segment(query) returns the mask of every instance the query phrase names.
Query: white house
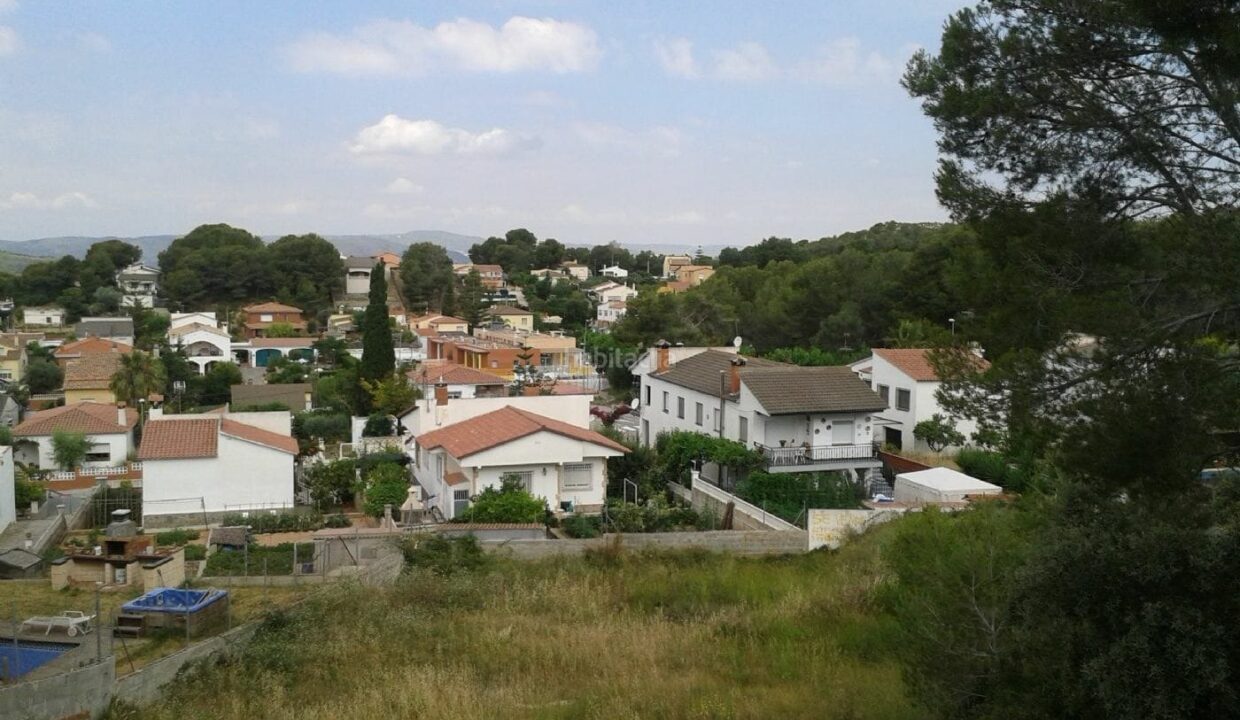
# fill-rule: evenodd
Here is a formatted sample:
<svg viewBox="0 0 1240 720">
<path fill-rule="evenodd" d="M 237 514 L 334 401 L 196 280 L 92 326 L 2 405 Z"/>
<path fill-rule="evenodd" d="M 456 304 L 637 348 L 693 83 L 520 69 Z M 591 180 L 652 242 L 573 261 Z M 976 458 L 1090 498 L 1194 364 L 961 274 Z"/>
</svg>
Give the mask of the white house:
<svg viewBox="0 0 1240 720">
<path fill-rule="evenodd" d="M 170 329 L 174 329 L 185 325 L 196 324 L 206 325 L 212 327 L 220 327 L 215 311 L 197 311 L 195 312 L 187 312 L 171 313 L 169 325 Z"/>
<path fill-rule="evenodd" d="M 599 272 L 602 276 L 614 278 L 627 278 L 629 274 L 627 270 L 619 266 L 614 265 L 605 267 Z"/>
<path fill-rule="evenodd" d="M 437 509 L 445 520 L 455 517 L 465 510 L 473 498 L 486 488 L 499 487 L 506 476 L 516 476 L 533 495 L 544 499 L 553 511 L 594 512 L 601 510 L 605 500 L 607 480 L 606 459 L 628 452 L 624 446 L 592 430 L 509 405 L 481 415 L 416 436 L 413 443 L 414 472 L 426 507 Z"/>
<path fill-rule="evenodd" d="M 65 309 L 59 306 L 49 305 L 47 306 L 35 306 L 23 308 L 23 324 L 30 326 L 63 326 L 65 321 Z"/>
<path fill-rule="evenodd" d="M 116 277 L 117 285 L 122 293 L 122 306 L 138 306 L 150 308 L 154 306 L 154 302 L 158 292 L 159 270 L 140 263 L 135 263 L 120 270 Z"/>
<path fill-rule="evenodd" d="M 621 300 L 616 300 L 598 304 L 596 311 L 596 325 L 603 327 L 608 327 L 615 323 L 624 317 L 627 311 L 627 304 Z"/>
<path fill-rule="evenodd" d="M 225 514 L 274 511 L 293 508 L 295 492 L 294 468 L 298 445 L 288 430 L 290 415 L 287 411 L 153 416 L 145 425 L 138 457 L 143 463 L 143 523 L 147 526 L 169 526 L 187 523 L 219 522 Z"/>
<path fill-rule="evenodd" d="M 167 337 L 170 347 L 183 350 L 190 361 L 196 367 L 198 374 L 204 374 L 213 365 L 219 362 L 227 362 L 231 360 L 231 339 L 227 332 L 214 326 L 197 322 L 178 324 L 168 330 Z"/>
<path fill-rule="evenodd" d="M 15 491 L 15 467 L 13 449 L 7 446 L 0 446 L 0 533 L 16 520 Z"/>
<path fill-rule="evenodd" d="M 103 403 L 84 401 L 32 413 L 13 429 L 14 456 L 17 461 L 33 465 L 41 469 L 56 469 L 52 441 L 54 433 L 59 430 L 85 433 L 90 444 L 83 467 L 113 466 L 125 462 L 133 446 L 133 430 L 138 421 L 138 410 Z"/>
<path fill-rule="evenodd" d="M 344 259 L 346 275 L 345 290 L 346 294 L 358 294 L 363 295 L 368 294 L 372 271 L 377 262 L 373 257 L 351 256 Z"/>
<path fill-rule="evenodd" d="M 572 261 L 561 263 L 561 269 L 571 277 L 578 281 L 585 281 L 589 276 L 589 270 L 588 266 Z"/>
<path fill-rule="evenodd" d="M 929 450 L 924 442 L 916 439 L 913 433 L 917 424 L 938 414 L 946 416 L 938 401 L 936 394 L 942 383 L 931 361 L 930 349 L 873 349 L 871 357 L 853 363 L 850 367 L 884 400 L 888 407 L 881 413 L 886 422 L 875 426 L 875 440 L 899 448 Z M 975 421 L 958 418 L 948 418 L 959 432 L 969 439 L 976 430 Z M 985 360 L 978 358 L 979 367 L 985 367 Z"/>
<path fill-rule="evenodd" d="M 605 303 L 615 301 L 627 302 L 628 299 L 637 295 L 639 291 L 629 286 L 609 281 L 589 289 L 589 291 L 596 299 L 599 303 Z"/>
<path fill-rule="evenodd" d="M 427 361 L 415 370 L 405 373 L 411 382 L 422 387 L 423 397 L 430 397 L 435 387 L 441 384 L 445 386 L 449 399 L 471 399 L 479 397 L 507 397 L 507 380 L 496 375 L 447 361 Z"/>
<path fill-rule="evenodd" d="M 671 364 L 671 347 L 665 345 L 652 351 L 656 359 L 654 370 L 638 369 L 641 380 L 640 396 L 641 410 L 640 437 L 643 443 L 652 446 L 660 433 L 679 430 L 698 432 L 738 441 L 764 454 L 770 471 L 791 472 L 833 470 L 860 472 L 881 466 L 872 438 L 873 427 L 885 403 L 847 367 L 799 367 L 757 358 L 749 358 L 709 348 Z"/>
</svg>

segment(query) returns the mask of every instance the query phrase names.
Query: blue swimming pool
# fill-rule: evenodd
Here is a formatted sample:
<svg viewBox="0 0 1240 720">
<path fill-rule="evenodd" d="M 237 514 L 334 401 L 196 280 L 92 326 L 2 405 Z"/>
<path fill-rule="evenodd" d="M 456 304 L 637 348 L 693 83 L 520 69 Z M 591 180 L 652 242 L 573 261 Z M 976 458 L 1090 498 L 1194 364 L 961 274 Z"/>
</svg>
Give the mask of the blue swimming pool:
<svg viewBox="0 0 1240 720">
<path fill-rule="evenodd" d="M 0 679 L 7 681 L 18 678 L 53 660 L 67 651 L 78 647 L 72 644 L 20 641 L 14 645 L 11 639 L 0 639 Z"/>
<path fill-rule="evenodd" d="M 199 611 L 227 595 L 227 591 L 214 589 L 197 590 L 191 589 L 157 588 L 123 605 L 123 609 L 130 612 L 148 612 L 191 613 Z"/>
</svg>

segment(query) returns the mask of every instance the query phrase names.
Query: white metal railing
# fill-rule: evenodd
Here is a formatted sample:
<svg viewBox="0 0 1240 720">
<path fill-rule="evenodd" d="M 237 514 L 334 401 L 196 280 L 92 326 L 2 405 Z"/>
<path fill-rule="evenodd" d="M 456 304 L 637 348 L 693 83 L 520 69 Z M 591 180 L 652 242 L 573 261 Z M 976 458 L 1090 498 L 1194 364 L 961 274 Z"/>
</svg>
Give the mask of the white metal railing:
<svg viewBox="0 0 1240 720">
<path fill-rule="evenodd" d="M 768 467 L 781 467 L 851 460 L 877 459 L 879 446 L 875 443 L 861 444 L 782 447 L 761 446 L 761 451 L 766 459 Z"/>
<path fill-rule="evenodd" d="M 143 463 L 137 462 L 119 466 L 101 466 L 97 467 L 85 466 L 74 471 L 54 471 L 47 474 L 46 479 L 54 481 L 77 480 L 75 479 L 123 475 L 133 472 L 141 472 Z"/>
</svg>

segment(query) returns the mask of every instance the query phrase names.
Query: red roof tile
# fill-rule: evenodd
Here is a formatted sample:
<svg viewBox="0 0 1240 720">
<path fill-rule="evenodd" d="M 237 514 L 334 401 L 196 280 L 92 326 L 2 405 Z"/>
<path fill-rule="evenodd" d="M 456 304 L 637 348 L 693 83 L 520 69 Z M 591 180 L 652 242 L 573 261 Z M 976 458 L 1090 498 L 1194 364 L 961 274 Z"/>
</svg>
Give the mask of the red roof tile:
<svg viewBox="0 0 1240 720">
<path fill-rule="evenodd" d="M 218 438 L 220 417 L 214 415 L 202 417 L 171 417 L 151 419 L 144 427 L 142 440 L 138 455 L 139 460 L 207 458 L 216 457 L 218 453 Z"/>
<path fill-rule="evenodd" d="M 878 348 L 873 350 L 873 354 L 885 360 L 915 381 L 921 382 L 938 381 L 939 377 L 930 359 L 931 349 L 922 348 L 918 349 L 902 349 Z M 981 358 L 977 358 L 978 369 L 984 369 L 989 367 L 989 363 Z"/>
<path fill-rule="evenodd" d="M 425 364 L 416 370 L 407 373 L 407 378 L 416 383 L 443 383 L 451 385 L 501 385 L 506 382 L 503 378 L 480 370 L 463 366 L 453 363 L 440 363 L 436 364 Z"/>
<path fill-rule="evenodd" d="M 225 417 L 220 420 L 220 432 L 225 435 L 254 443 L 287 453 L 295 455 L 299 452 L 299 447 L 295 438 L 229 419 Z"/>
<path fill-rule="evenodd" d="M 87 354 L 77 358 L 69 359 L 65 368 L 63 386 L 64 390 L 95 389 L 101 389 L 108 388 L 112 378 L 121 367 L 121 353 L 104 352 Z"/>
<path fill-rule="evenodd" d="M 132 346 L 105 338 L 93 337 L 88 337 L 83 339 L 65 343 L 55 350 L 54 357 L 58 359 L 64 359 L 82 356 L 87 354 L 106 353 L 128 353 L 134 350 Z"/>
<path fill-rule="evenodd" d="M 116 405 L 86 401 L 41 411 L 29 414 L 25 420 L 13 429 L 13 435 L 22 437 L 41 436 L 50 436 L 57 430 L 95 434 L 111 434 L 127 432 L 138 422 L 138 411 L 129 407 L 125 410 L 126 422 L 123 426 L 118 422 L 118 413 Z"/>
<path fill-rule="evenodd" d="M 267 302 L 244 307 L 243 311 L 247 313 L 278 312 L 289 313 L 289 312 L 301 314 L 303 311 L 299 308 L 276 302 Z"/>
<path fill-rule="evenodd" d="M 621 444 L 599 433 L 527 411 L 508 406 L 497 410 L 423 434 L 416 439 L 419 446 L 429 449 L 441 447 L 455 458 L 462 458 L 521 438 L 541 431 L 545 431 L 627 453 L 628 449 Z"/>
</svg>

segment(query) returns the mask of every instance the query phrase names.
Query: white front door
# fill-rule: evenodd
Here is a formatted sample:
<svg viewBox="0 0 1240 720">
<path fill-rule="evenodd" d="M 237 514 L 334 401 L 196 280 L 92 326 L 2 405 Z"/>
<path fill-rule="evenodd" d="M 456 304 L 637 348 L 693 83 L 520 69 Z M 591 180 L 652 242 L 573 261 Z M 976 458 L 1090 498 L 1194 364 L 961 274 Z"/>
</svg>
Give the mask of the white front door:
<svg viewBox="0 0 1240 720">
<path fill-rule="evenodd" d="M 851 420 L 835 420 L 832 426 L 832 445 L 850 445 L 855 444 L 854 422 Z"/>
</svg>

